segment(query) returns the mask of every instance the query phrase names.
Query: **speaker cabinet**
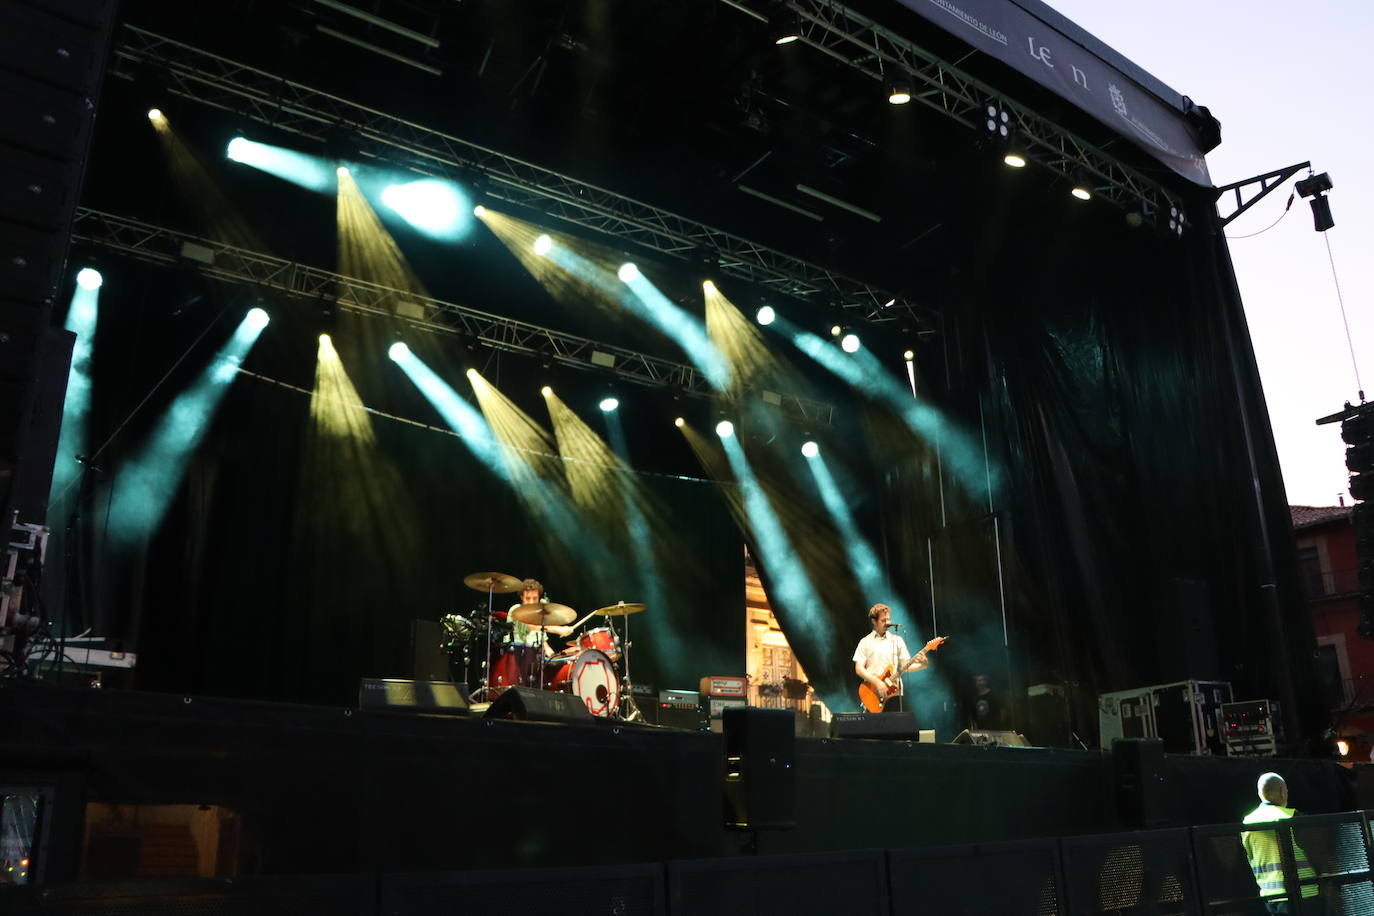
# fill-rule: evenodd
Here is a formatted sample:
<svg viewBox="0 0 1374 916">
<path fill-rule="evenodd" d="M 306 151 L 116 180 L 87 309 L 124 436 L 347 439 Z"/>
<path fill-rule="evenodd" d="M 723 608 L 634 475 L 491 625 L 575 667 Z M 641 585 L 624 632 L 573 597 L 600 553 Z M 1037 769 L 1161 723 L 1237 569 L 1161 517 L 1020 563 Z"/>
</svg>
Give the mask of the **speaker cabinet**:
<svg viewBox="0 0 1374 916">
<path fill-rule="evenodd" d="M 1118 815 L 1123 826 L 1130 829 L 1147 829 L 1163 826 L 1170 820 L 1165 809 L 1167 788 L 1164 761 L 1163 742 L 1158 738 L 1121 738 L 1112 741 L 1112 756 L 1115 775 Z"/>
<path fill-rule="evenodd" d="M 423 681 L 399 679 L 377 679 L 365 678 L 360 682 L 359 707 L 363 710 L 401 712 L 434 713 L 465 716 L 470 714 L 466 685 L 443 681 Z"/>
<path fill-rule="evenodd" d="M 735 707 L 722 710 L 725 763 L 724 792 L 726 825 L 742 829 L 789 829 L 795 826 L 796 785 L 794 765 L 795 757 L 795 717 L 791 709 L 763 709 L 751 707 Z"/>
<path fill-rule="evenodd" d="M 863 738 L 904 740 L 917 741 L 919 736 L 917 720 L 914 712 L 910 711 L 884 713 L 847 713 L 833 715 L 831 723 L 831 734 L 837 738 Z"/>
<path fill-rule="evenodd" d="M 525 721 L 582 723 L 592 724 L 594 717 L 587 708 L 583 699 L 569 693 L 546 691 L 519 686 L 508 688 L 489 707 L 483 718 L 511 719 Z"/>
</svg>

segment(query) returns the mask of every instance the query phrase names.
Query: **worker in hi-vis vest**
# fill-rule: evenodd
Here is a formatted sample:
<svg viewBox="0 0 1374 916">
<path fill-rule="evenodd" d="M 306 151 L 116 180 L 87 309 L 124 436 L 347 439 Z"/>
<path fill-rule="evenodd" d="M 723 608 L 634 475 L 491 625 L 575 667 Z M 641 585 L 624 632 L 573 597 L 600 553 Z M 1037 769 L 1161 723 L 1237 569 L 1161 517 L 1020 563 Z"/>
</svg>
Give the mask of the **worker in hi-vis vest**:
<svg viewBox="0 0 1374 916">
<path fill-rule="evenodd" d="M 1297 910 L 1291 909 L 1285 891 L 1279 839 L 1276 830 L 1242 832 L 1241 840 L 1260 893 L 1269 912 L 1273 914 L 1288 914 Z M 1288 791 L 1285 780 L 1279 774 L 1268 772 L 1259 777 L 1257 788 L 1261 804 L 1244 818 L 1244 824 L 1259 824 L 1286 820 L 1294 816 L 1295 809 L 1288 807 Z M 1320 916 L 1325 912 L 1316 880 L 1317 876 L 1301 847 L 1295 841 L 1292 845 L 1301 891 L 1303 916 Z"/>
</svg>

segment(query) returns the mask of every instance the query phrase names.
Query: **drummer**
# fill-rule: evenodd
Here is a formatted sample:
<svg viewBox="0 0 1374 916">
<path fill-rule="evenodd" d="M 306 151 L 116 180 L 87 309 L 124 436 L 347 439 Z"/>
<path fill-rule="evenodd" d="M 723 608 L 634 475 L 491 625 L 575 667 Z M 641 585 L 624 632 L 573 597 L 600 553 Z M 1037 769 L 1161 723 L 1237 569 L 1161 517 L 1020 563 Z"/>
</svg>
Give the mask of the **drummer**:
<svg viewBox="0 0 1374 916">
<path fill-rule="evenodd" d="M 540 633 L 541 627 L 528 625 L 516 620 L 513 612 L 523 605 L 537 604 L 545 600 L 544 589 L 541 583 L 533 578 L 526 578 L 521 584 L 518 603 L 512 606 L 508 615 L 508 620 L 513 626 L 511 639 L 514 643 L 528 645 L 537 645 L 541 642 Z M 574 627 L 559 625 L 548 625 L 541 628 L 550 636 L 567 637 L 573 635 Z M 543 643 L 545 657 L 551 657 L 557 653 L 555 647 L 546 639 Z"/>
</svg>

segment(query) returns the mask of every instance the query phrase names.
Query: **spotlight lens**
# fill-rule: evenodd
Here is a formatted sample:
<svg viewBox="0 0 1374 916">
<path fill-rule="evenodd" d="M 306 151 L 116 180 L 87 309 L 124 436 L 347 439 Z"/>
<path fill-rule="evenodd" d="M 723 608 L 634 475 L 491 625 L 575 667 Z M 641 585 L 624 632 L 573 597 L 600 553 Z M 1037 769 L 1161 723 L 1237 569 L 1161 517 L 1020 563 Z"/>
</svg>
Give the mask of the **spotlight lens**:
<svg viewBox="0 0 1374 916">
<path fill-rule="evenodd" d="M 263 309 L 259 307 L 253 307 L 247 314 L 246 319 L 250 328 L 258 330 L 266 327 L 270 320 L 267 312 Z"/>
<path fill-rule="evenodd" d="M 600 401 L 599 408 L 604 412 L 609 413 L 615 411 L 619 405 L 618 399 L 614 397 L 607 397 Z"/>
<path fill-rule="evenodd" d="M 710 279 L 703 281 L 703 290 L 708 294 L 714 294 L 717 290 L 715 284 Z"/>
<path fill-rule="evenodd" d="M 784 45 L 798 40 L 800 36 L 795 34 L 785 35 L 780 37 L 775 40 L 775 45 Z"/>
<path fill-rule="evenodd" d="M 328 333 L 321 333 L 318 338 L 318 342 L 322 345 L 332 345 L 332 339 Z"/>
<path fill-rule="evenodd" d="M 231 160 L 240 162 L 244 161 L 252 142 L 242 137 L 236 137 L 228 143 L 226 151 L 227 158 Z"/>
<path fill-rule="evenodd" d="M 817 457 L 819 453 L 819 447 L 817 443 L 813 441 L 806 441 L 801 448 L 802 455 L 808 459 Z"/>
<path fill-rule="evenodd" d="M 1004 156 L 1004 162 L 1007 166 L 1015 168 L 1022 168 L 1026 166 L 1027 161 L 1022 155 L 1015 153 L 1009 153 Z"/>
<path fill-rule="evenodd" d="M 902 89 L 894 89 L 890 94 L 888 100 L 891 105 L 901 105 L 906 104 L 912 99 L 909 91 Z"/>
<path fill-rule="evenodd" d="M 1081 186 L 1075 186 L 1071 191 L 1072 196 L 1080 200 L 1086 201 L 1092 198 L 1091 192 L 1087 189 Z"/>
<path fill-rule="evenodd" d="M 410 355 L 410 351 L 407 345 L 403 342 L 398 342 L 392 344 L 388 350 L 388 354 L 391 359 L 398 362 Z"/>
<path fill-rule="evenodd" d="M 540 388 L 541 395 L 547 397 L 552 395 L 553 393 L 551 386 L 546 385 Z"/>
<path fill-rule="evenodd" d="M 486 212 L 485 208 L 481 205 L 476 205 L 473 210 L 474 215 L 480 218 L 484 216 Z"/>
<path fill-rule="evenodd" d="M 553 246 L 553 240 L 548 234 L 542 234 L 534 241 L 533 249 L 536 254 L 541 256 L 546 255 L 550 252 Z"/>
<path fill-rule="evenodd" d="M 336 175 L 341 178 L 350 176 L 351 174 L 350 170 L 345 166 L 340 166 L 336 168 Z"/>
<path fill-rule="evenodd" d="M 639 270 L 634 263 L 627 263 L 619 267 L 618 276 L 621 281 L 629 284 L 639 278 L 640 274 Z"/>
<path fill-rule="evenodd" d="M 674 418 L 674 425 L 679 428 L 682 428 L 685 424 L 685 420 L 681 417 Z"/>
<path fill-rule="evenodd" d="M 775 320 L 776 316 L 775 310 L 770 306 L 765 305 L 759 309 L 756 316 L 759 324 L 765 326 L 769 325 Z"/>
<path fill-rule="evenodd" d="M 159 108 L 153 108 L 148 111 L 147 115 L 150 121 L 158 122 L 164 119 L 164 115 Z"/>
<path fill-rule="evenodd" d="M 718 423 L 716 427 L 717 435 L 721 438 L 729 438 L 733 436 L 734 432 L 733 424 L 727 420 L 723 420 Z"/>
<path fill-rule="evenodd" d="M 842 331 L 841 326 L 837 325 L 833 325 L 830 330 L 831 337 L 837 337 L 841 335 Z"/>
<path fill-rule="evenodd" d="M 844 335 L 841 341 L 841 349 L 847 353 L 855 353 L 860 347 L 860 341 L 858 336 L 852 332 Z"/>
<path fill-rule="evenodd" d="M 78 286 L 84 289 L 91 290 L 97 289 L 103 284 L 103 278 L 99 271 L 92 268 L 83 268 L 77 274 L 75 279 Z"/>
<path fill-rule="evenodd" d="M 914 360 L 914 352 L 911 350 L 905 350 L 903 355 L 904 360 L 910 362 Z"/>
<path fill-rule="evenodd" d="M 465 373 L 468 378 L 472 380 L 476 380 L 479 376 L 477 370 L 470 368 Z"/>
</svg>

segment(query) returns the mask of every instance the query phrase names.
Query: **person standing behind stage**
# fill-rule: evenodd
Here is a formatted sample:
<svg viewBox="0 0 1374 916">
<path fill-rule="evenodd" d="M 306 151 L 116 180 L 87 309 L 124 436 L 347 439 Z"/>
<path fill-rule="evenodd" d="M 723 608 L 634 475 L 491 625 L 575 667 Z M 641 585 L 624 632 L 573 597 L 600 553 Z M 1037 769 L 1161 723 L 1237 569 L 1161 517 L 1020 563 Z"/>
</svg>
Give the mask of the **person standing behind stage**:
<svg viewBox="0 0 1374 916">
<path fill-rule="evenodd" d="M 1276 830 L 1242 832 L 1241 840 L 1261 897 L 1265 899 L 1265 906 L 1270 914 L 1290 914 L 1289 902 L 1286 898 L 1279 839 Z M 1288 807 L 1288 792 L 1285 780 L 1278 773 L 1268 772 L 1259 777 L 1257 789 L 1261 804 L 1243 819 L 1246 824 L 1272 823 L 1294 817 L 1295 809 Z M 1301 913 L 1319 915 L 1325 913 L 1324 902 L 1319 897 L 1320 889 L 1316 882 L 1317 875 L 1302 848 L 1294 841 L 1292 845 L 1302 897 Z"/>
<path fill-rule="evenodd" d="M 537 604 L 544 600 L 544 588 L 537 579 L 529 578 L 522 581 L 519 602 L 511 607 L 507 621 L 512 625 L 511 642 L 518 644 L 536 646 L 541 642 L 539 627 L 527 625 L 515 619 L 514 612 L 522 605 Z M 565 637 L 570 635 L 574 632 L 570 626 L 551 625 L 543 628 L 548 634 Z M 554 654 L 553 648 L 544 640 L 544 655 L 549 656 Z"/>
<path fill-rule="evenodd" d="M 913 658 L 901 636 L 889 631 L 891 624 L 891 608 L 879 602 L 870 608 L 868 615 L 873 630 L 858 643 L 853 656 L 855 672 L 863 682 L 869 685 L 882 701 L 888 698 L 887 686 L 880 677 L 889 667 L 894 673 L 919 670 L 927 666 L 928 660 L 924 649 Z"/>
</svg>

